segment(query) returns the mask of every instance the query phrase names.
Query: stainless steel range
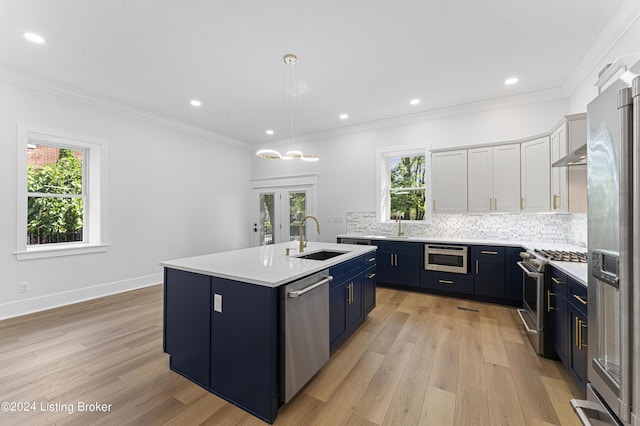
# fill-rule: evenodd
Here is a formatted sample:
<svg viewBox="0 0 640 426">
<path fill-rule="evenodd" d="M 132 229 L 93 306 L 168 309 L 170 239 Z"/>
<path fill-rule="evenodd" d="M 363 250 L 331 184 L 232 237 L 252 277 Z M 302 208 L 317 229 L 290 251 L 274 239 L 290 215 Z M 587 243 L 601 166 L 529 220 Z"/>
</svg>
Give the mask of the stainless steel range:
<svg viewBox="0 0 640 426">
<path fill-rule="evenodd" d="M 572 262 L 587 263 L 588 259 L 587 252 L 569 251 L 561 250 L 539 249 L 534 249 L 535 253 L 539 256 L 552 261 L 565 261 Z"/>
<path fill-rule="evenodd" d="M 549 280 L 545 280 L 545 275 L 550 261 L 559 261 L 587 263 L 587 252 L 569 251 L 550 249 L 536 249 L 520 253 L 522 260 L 518 264 L 523 271 L 523 308 L 517 310 L 531 343 L 538 354 L 552 358 L 556 358 L 552 345 L 551 338 L 549 313 L 546 307 L 546 300 L 544 296 L 550 288 Z"/>
</svg>

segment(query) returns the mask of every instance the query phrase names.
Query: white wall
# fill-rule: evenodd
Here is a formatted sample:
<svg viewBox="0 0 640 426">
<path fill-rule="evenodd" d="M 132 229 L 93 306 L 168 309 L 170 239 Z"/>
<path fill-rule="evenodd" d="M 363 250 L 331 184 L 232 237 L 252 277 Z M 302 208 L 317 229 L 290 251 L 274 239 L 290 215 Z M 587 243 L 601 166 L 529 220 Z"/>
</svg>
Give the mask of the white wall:
<svg viewBox="0 0 640 426">
<path fill-rule="evenodd" d="M 346 232 L 346 223 L 328 223 L 328 217 L 345 216 L 347 212 L 375 211 L 375 156 L 376 148 L 422 144 L 431 149 L 518 140 L 549 131 L 567 111 L 567 99 L 560 99 L 550 101 L 439 118 L 416 123 L 361 131 L 355 133 L 302 142 L 296 145 L 304 152 L 319 155 L 321 160 L 316 163 L 289 161 L 266 160 L 254 157 L 252 167 L 252 179 L 311 173 L 318 173 L 318 215 L 321 222 L 321 234 L 318 239 L 322 241 L 335 241 L 335 235 Z"/>
<path fill-rule="evenodd" d="M 250 170 L 249 152 L 246 148 L 227 145 L 156 124 L 23 87 L 0 81 L 0 162 L 2 178 L 0 186 L 3 207 L 0 211 L 0 318 L 12 316 L 138 287 L 162 282 L 162 270 L 158 263 L 164 260 L 250 246 L 250 236 L 247 225 L 250 221 L 248 189 Z M 103 253 L 20 261 L 16 261 L 16 174 L 17 122 L 46 127 L 108 140 L 108 220 L 110 251 Z M 18 293 L 18 284 L 29 281 L 31 289 L 29 293 Z"/>
<path fill-rule="evenodd" d="M 636 18 L 629 28 L 623 33 L 614 45 L 610 48 L 602 59 L 589 71 L 587 76 L 573 92 L 569 99 L 569 103 L 570 113 L 582 112 L 586 111 L 586 105 L 597 96 L 597 89 L 594 85 L 598 78 L 598 74 L 607 64 L 611 63 L 619 57 L 631 54 L 640 53 L 640 19 Z"/>
</svg>

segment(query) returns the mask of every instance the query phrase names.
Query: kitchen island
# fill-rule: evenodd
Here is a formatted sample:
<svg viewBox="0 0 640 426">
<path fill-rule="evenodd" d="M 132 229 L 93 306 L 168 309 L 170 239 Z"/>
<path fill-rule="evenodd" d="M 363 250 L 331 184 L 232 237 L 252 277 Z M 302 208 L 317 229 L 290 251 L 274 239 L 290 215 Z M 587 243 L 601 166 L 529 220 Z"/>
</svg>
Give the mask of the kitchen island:
<svg viewBox="0 0 640 426">
<path fill-rule="evenodd" d="M 170 355 L 170 368 L 206 389 L 261 419 L 271 423 L 276 419 L 279 406 L 286 401 L 284 393 L 285 347 L 284 289 L 290 284 L 327 271 L 336 277 L 330 291 L 339 297 L 332 298 L 326 314 L 331 320 L 332 342 L 345 338 L 345 333 L 340 330 L 341 324 L 354 326 L 362 322 L 368 311 L 363 302 L 366 262 L 375 261 L 375 246 L 368 246 L 310 242 L 304 253 L 297 253 L 297 242 L 292 242 L 166 261 L 160 264 L 165 268 L 164 323 L 163 350 Z M 299 256 L 319 254 L 334 251 L 333 257 L 324 260 L 304 259 Z M 329 352 L 329 340 L 325 351 Z"/>
</svg>

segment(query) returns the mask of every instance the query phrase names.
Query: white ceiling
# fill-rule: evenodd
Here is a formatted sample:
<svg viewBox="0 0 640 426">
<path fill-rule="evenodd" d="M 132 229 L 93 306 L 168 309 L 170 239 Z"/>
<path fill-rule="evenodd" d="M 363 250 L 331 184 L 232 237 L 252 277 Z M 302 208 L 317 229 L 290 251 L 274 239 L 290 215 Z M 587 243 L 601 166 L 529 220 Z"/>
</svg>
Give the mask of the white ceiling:
<svg viewBox="0 0 640 426">
<path fill-rule="evenodd" d="M 299 135 L 491 99 L 562 89 L 618 9 L 628 0 L 386 0 L 269 0 L 232 0 L 0 0 L 0 68 L 49 81 L 246 142 L 259 143 L 287 136 L 286 119 L 282 106 L 284 67 L 281 56 L 291 52 L 298 55 L 297 74 L 301 92 L 295 133 Z M 44 45 L 34 45 L 23 38 L 25 31 L 37 32 L 47 40 Z M 516 75 L 521 82 L 506 87 L 504 79 Z M 188 104 L 195 97 L 204 103 L 197 109 Z M 423 100 L 417 107 L 408 104 L 413 97 Z M 264 133 L 269 127 L 277 132 L 272 137 Z M 342 122 L 338 115 L 344 112 L 351 116 Z"/>
</svg>

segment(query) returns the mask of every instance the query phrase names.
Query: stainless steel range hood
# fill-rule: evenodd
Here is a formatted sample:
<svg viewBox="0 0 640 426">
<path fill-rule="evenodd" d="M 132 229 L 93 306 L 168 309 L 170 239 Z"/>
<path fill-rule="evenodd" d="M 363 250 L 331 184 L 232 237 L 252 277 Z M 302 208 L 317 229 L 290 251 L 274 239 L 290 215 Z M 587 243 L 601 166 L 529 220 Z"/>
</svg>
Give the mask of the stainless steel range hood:
<svg viewBox="0 0 640 426">
<path fill-rule="evenodd" d="M 563 157 L 552 164 L 552 167 L 575 166 L 578 165 L 587 165 L 587 145 L 585 144 L 574 151 Z"/>
</svg>

